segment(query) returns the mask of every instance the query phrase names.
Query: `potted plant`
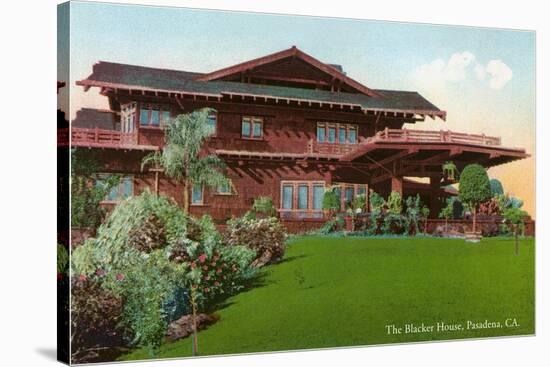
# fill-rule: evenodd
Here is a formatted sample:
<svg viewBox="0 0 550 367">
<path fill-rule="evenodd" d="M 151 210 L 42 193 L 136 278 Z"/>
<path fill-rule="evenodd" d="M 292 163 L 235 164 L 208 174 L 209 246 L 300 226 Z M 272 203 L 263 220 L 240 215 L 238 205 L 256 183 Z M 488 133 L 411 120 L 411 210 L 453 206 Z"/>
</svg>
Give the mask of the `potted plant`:
<svg viewBox="0 0 550 367">
<path fill-rule="evenodd" d="M 491 197 L 491 189 L 489 179 L 485 168 L 478 164 L 470 164 L 464 168 L 460 176 L 459 187 L 459 198 L 462 203 L 466 203 L 470 209 L 473 221 L 472 226 L 472 231 L 465 231 L 465 240 L 471 242 L 479 242 L 481 238 L 481 231 L 478 231 L 476 227 L 476 217 L 479 205 L 487 200 Z"/>
</svg>

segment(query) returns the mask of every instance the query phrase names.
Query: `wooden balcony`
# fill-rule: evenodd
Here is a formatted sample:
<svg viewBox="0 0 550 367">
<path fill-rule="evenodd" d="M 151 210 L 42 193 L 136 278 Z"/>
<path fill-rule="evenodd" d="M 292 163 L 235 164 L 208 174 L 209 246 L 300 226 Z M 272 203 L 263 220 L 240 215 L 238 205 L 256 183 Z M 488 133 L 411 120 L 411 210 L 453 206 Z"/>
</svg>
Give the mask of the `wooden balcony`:
<svg viewBox="0 0 550 367">
<path fill-rule="evenodd" d="M 126 133 L 115 130 L 80 128 L 73 127 L 71 130 L 71 147 L 78 147 L 101 148 L 148 150 L 158 150 L 158 147 L 149 145 L 142 145 L 138 143 L 138 133 Z"/>
<path fill-rule="evenodd" d="M 455 132 L 447 130 L 431 131 L 423 130 L 391 129 L 387 128 L 384 130 L 380 131 L 375 135 L 367 139 L 367 143 L 372 142 L 400 142 L 423 143 L 449 143 L 475 145 L 486 146 L 501 146 L 501 138 L 497 137 L 487 136 L 484 134 L 479 135 L 475 134 L 470 134 Z"/>
</svg>

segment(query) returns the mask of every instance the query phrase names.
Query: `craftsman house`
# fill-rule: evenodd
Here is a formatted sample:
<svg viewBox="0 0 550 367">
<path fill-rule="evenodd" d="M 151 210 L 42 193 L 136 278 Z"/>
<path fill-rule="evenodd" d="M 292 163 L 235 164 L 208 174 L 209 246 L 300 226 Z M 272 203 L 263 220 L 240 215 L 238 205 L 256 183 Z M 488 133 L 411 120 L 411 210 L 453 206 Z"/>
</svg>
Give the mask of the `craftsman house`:
<svg viewBox="0 0 550 367">
<path fill-rule="evenodd" d="M 371 89 L 347 75 L 341 66 L 322 62 L 294 47 L 279 52 L 208 73 L 170 70 L 100 61 L 94 65 L 91 75 L 76 84 L 86 89 L 97 87 L 109 102 L 109 110 L 82 109 L 72 122 L 70 135 L 72 148 L 99 150 L 105 173 L 118 173 L 124 177 L 119 187 L 110 194 L 107 203 L 138 194 L 146 188 L 171 196 L 182 203 L 182 188 L 158 171 L 141 171 L 140 164 L 143 156 L 164 146 L 163 125 L 173 116 L 209 106 L 217 111 L 208 118 L 215 131 L 204 148 L 220 156 L 227 164 L 231 186 L 214 189 L 194 187 L 191 193 L 191 214 L 198 215 L 208 213 L 220 222 L 248 211 L 256 197 L 265 196 L 272 198 L 283 220 L 317 222 L 323 219 L 322 198 L 325 187 L 337 185 L 342 209 L 357 195 L 372 190 L 386 196 L 392 190 L 406 196 L 418 194 L 436 216 L 443 200 L 453 192 L 446 187 L 452 182 L 442 175 L 442 164 L 452 160 L 459 169 L 472 162 L 491 167 L 527 157 L 525 150 L 503 146 L 499 137 L 447 131 L 423 131 L 406 128 L 427 118 L 445 120 L 447 114 L 415 92 Z M 430 183 L 420 183 L 404 177 L 428 178 Z"/>
</svg>

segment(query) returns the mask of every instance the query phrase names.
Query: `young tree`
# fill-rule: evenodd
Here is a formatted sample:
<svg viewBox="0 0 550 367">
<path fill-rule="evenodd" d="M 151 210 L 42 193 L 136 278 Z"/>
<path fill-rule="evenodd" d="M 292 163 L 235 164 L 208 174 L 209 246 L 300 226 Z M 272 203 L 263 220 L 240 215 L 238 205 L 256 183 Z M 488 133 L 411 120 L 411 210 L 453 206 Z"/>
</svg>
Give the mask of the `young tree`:
<svg viewBox="0 0 550 367">
<path fill-rule="evenodd" d="M 444 218 L 445 220 L 445 228 L 447 231 L 448 224 L 448 220 L 453 218 L 453 201 L 448 199 L 447 204 L 444 208 L 442 208 L 440 213 L 439 214 L 439 218 Z"/>
<path fill-rule="evenodd" d="M 424 234 L 426 234 L 427 230 L 427 224 L 428 218 L 430 214 L 430 210 L 428 206 L 423 206 L 420 211 L 422 217 L 424 222 Z"/>
<path fill-rule="evenodd" d="M 512 225 L 514 231 L 515 241 L 515 254 L 518 255 L 519 253 L 519 245 L 518 234 L 520 225 L 522 224 L 524 219 L 528 214 L 524 211 L 518 208 L 512 207 L 504 210 L 503 214 L 506 221 Z"/>
<path fill-rule="evenodd" d="M 468 205 L 472 212 L 473 218 L 473 232 L 476 232 L 476 215 L 479 204 L 487 200 L 491 197 L 491 190 L 488 176 L 486 171 L 480 164 L 470 164 L 464 168 L 460 176 L 459 187 L 459 199 Z"/>
<path fill-rule="evenodd" d="M 209 108 L 205 108 L 186 114 L 182 114 L 169 121 L 166 127 L 165 136 L 166 145 L 161 152 L 157 152 L 147 155 L 142 162 L 142 169 L 148 165 L 163 168 L 166 175 L 182 183 L 183 187 L 183 211 L 188 214 L 190 205 L 189 194 L 194 185 L 211 187 L 215 187 L 231 184 L 221 171 L 226 167 L 222 160 L 215 155 L 208 155 L 201 157 L 200 153 L 206 139 L 213 133 L 212 128 L 207 121 L 208 116 L 213 110 Z"/>
</svg>

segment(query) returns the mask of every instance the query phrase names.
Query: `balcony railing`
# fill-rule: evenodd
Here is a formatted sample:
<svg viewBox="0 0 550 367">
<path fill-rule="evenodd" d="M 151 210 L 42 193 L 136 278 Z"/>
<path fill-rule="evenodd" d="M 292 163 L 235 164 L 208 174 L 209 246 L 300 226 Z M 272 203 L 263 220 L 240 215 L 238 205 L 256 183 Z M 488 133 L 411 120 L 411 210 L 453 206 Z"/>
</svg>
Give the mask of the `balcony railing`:
<svg viewBox="0 0 550 367">
<path fill-rule="evenodd" d="M 358 144 L 346 144 L 326 143 L 321 143 L 313 140 L 309 140 L 308 145 L 308 153 L 315 153 L 335 155 L 341 155 L 346 154 L 352 151 L 357 148 Z"/>
<path fill-rule="evenodd" d="M 311 139 L 308 143 L 307 152 L 312 153 L 325 154 L 339 156 L 352 152 L 359 146 L 366 144 L 379 142 L 402 143 L 446 143 L 463 144 L 487 146 L 501 146 L 501 138 L 491 136 L 462 133 L 445 130 L 433 131 L 420 130 L 392 129 L 387 128 L 378 132 L 373 136 L 369 137 L 357 144 L 320 143 Z"/>
<path fill-rule="evenodd" d="M 81 128 L 71 128 L 71 142 L 73 146 L 107 147 L 133 146 L 137 145 L 137 133 L 124 133 L 119 131 L 113 130 Z"/>
<path fill-rule="evenodd" d="M 426 143 L 445 143 L 468 144 L 474 145 L 497 146 L 501 146 L 501 138 L 499 137 L 486 136 L 485 134 L 472 134 L 462 133 L 445 130 L 434 131 L 420 130 L 396 129 L 387 129 L 378 132 L 372 137 L 368 138 L 366 142 L 377 142 L 381 141 L 386 142 L 403 142 Z"/>
</svg>

